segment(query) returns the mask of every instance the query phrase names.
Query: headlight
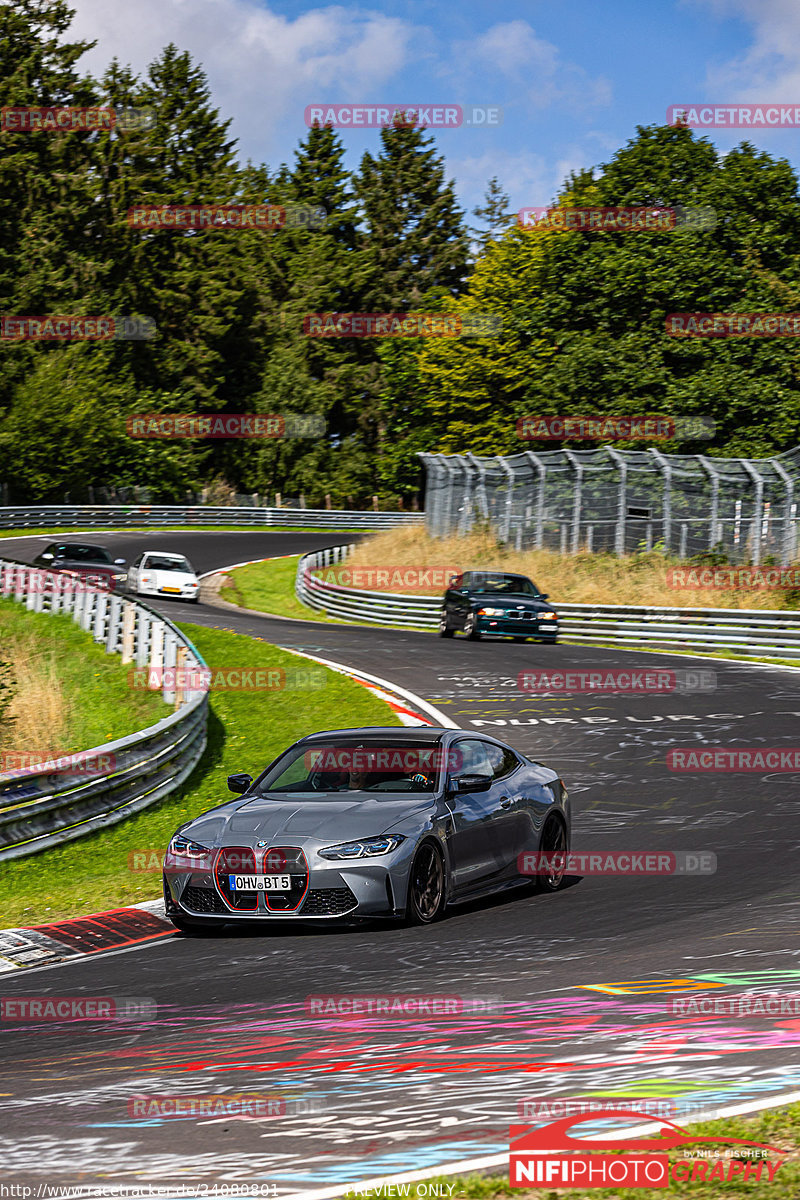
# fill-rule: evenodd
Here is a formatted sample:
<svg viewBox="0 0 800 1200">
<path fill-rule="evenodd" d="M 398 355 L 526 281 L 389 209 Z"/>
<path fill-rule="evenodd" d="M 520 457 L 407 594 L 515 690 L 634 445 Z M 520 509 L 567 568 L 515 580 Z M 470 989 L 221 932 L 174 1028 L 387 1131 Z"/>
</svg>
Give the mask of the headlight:
<svg viewBox="0 0 800 1200">
<path fill-rule="evenodd" d="M 499 616 L 503 616 L 505 610 L 501 608 L 487 607 L 478 609 L 478 615 Z"/>
<path fill-rule="evenodd" d="M 126 575 L 123 573 L 119 574 L 113 574 L 112 579 L 116 582 L 120 582 L 126 580 Z"/>
<path fill-rule="evenodd" d="M 405 839 L 402 835 L 387 836 L 343 843 L 321 849 L 319 853 L 321 857 L 338 860 L 347 859 L 355 859 L 383 855 L 389 853 L 398 847 Z"/>
<path fill-rule="evenodd" d="M 190 838 L 180 833 L 176 833 L 170 841 L 165 860 L 164 866 L 179 866 L 211 867 L 214 851 L 194 841 Z"/>
<path fill-rule="evenodd" d="M 554 612 L 544 612 L 539 614 L 539 620 L 558 620 L 558 614 Z"/>
</svg>

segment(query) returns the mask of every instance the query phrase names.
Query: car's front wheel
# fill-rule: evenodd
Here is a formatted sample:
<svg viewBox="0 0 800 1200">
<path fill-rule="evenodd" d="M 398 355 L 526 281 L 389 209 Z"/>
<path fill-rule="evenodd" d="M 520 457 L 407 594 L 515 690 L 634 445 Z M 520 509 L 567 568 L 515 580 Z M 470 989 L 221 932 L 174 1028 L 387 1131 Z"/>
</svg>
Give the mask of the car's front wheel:
<svg viewBox="0 0 800 1200">
<path fill-rule="evenodd" d="M 448 620 L 446 612 L 443 612 L 440 617 L 438 632 L 439 636 L 445 638 L 452 638 L 454 634 L 454 630 L 449 627 Z"/>
<path fill-rule="evenodd" d="M 566 874 L 566 859 L 568 852 L 568 844 L 566 830 L 560 819 L 551 816 L 547 821 L 543 830 L 540 842 L 540 852 L 553 856 L 546 872 L 537 877 L 538 890 L 548 892 L 555 892 L 561 888 Z"/>
<path fill-rule="evenodd" d="M 471 640 L 480 640 L 481 635 L 478 628 L 476 614 L 471 612 L 467 617 L 464 626 L 464 634 Z"/>
<path fill-rule="evenodd" d="M 437 847 L 431 842 L 426 842 L 418 848 L 413 860 L 409 875 L 408 897 L 406 908 L 406 923 L 414 925 L 426 925 L 432 923 L 442 914 L 445 904 L 445 874 L 443 858 Z"/>
</svg>

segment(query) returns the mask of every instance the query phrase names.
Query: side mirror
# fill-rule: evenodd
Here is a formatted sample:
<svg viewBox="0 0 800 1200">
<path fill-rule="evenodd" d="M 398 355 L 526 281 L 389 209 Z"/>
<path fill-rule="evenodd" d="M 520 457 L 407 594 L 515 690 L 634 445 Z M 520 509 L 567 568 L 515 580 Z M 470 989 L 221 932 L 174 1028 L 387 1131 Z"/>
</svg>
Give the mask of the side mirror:
<svg viewBox="0 0 800 1200">
<path fill-rule="evenodd" d="M 492 777 L 478 774 L 464 774 L 456 777 L 451 777 L 450 784 L 450 789 L 456 794 L 460 793 L 477 792 L 486 790 L 492 785 Z"/>
<path fill-rule="evenodd" d="M 123 565 L 124 567 L 126 560 L 123 558 L 119 558 L 115 560 L 114 561 L 115 565 Z"/>
<path fill-rule="evenodd" d="M 243 773 L 228 775 L 227 782 L 228 788 L 232 793 L 242 794 L 246 792 L 252 783 L 252 778 L 249 774 Z"/>
<path fill-rule="evenodd" d="M 46 560 L 51 560 L 55 557 L 52 553 L 44 552 L 39 557 Z"/>
<path fill-rule="evenodd" d="M 549 594 L 545 593 L 540 593 L 540 594 L 539 598 L 546 601 L 549 597 Z"/>
</svg>

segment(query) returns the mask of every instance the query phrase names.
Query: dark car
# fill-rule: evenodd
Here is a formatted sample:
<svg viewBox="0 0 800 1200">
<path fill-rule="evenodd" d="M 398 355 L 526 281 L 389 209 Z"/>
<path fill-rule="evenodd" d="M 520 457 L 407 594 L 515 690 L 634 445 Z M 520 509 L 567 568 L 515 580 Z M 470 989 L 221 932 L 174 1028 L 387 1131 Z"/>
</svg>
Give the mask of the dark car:
<svg viewBox="0 0 800 1200">
<path fill-rule="evenodd" d="M 282 754 L 254 781 L 249 774 L 229 776 L 228 787 L 239 796 L 182 825 L 171 839 L 164 862 L 164 891 L 167 917 L 181 930 L 189 931 L 249 920 L 316 921 L 342 917 L 403 918 L 411 924 L 427 924 L 439 917 L 446 906 L 534 882 L 526 871 L 525 853 L 568 851 L 570 832 L 568 791 L 556 772 L 484 734 L 437 728 L 371 727 L 318 733 L 299 740 Z M 548 858 L 536 881 L 541 889 L 555 892 L 563 881 L 565 862 Z"/>
<path fill-rule="evenodd" d="M 557 612 L 547 601 L 547 594 L 540 591 L 532 580 L 522 575 L 503 572 L 471 571 L 453 577 L 444 598 L 439 627 L 439 637 L 451 637 L 459 630 L 475 641 L 485 634 L 511 636 L 516 641 L 524 641 L 528 638 L 554 643 L 557 639 L 559 621 Z"/>
<path fill-rule="evenodd" d="M 68 573 L 79 577 L 88 584 L 97 586 L 98 590 L 115 591 L 123 591 L 126 580 L 126 573 L 118 569 L 125 566 L 125 559 L 112 559 L 106 548 L 84 543 L 62 542 L 51 544 L 33 560 L 33 565 L 52 571 Z"/>
</svg>

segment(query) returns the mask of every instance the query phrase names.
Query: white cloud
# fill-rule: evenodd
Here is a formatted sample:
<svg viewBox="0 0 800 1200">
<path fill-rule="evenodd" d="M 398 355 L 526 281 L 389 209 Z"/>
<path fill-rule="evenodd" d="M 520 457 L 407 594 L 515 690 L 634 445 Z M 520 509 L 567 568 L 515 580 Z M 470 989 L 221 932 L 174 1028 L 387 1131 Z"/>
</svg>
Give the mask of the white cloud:
<svg viewBox="0 0 800 1200">
<path fill-rule="evenodd" d="M 611 86 L 607 79 L 599 76 L 593 78 L 579 65 L 563 60 L 557 46 L 539 37 L 526 21 L 516 20 L 497 24 L 478 37 L 457 47 L 454 56 L 459 71 L 463 73 L 465 64 L 479 74 L 502 79 L 522 90 L 520 96 L 527 108 L 545 108 L 557 104 L 574 112 L 607 105 L 611 100 Z"/>
<path fill-rule="evenodd" d="M 194 62 L 202 66 L 209 79 L 214 103 L 224 115 L 234 117 L 233 132 L 241 137 L 243 152 L 262 157 L 286 142 L 281 124 L 289 120 L 302 132 L 303 109 L 334 87 L 341 101 L 361 101 L 396 77 L 407 64 L 414 27 L 401 19 L 335 6 L 311 9 L 292 21 L 250 0 L 135 0 L 74 0 L 77 14 L 69 36 L 98 40 L 98 46 L 81 60 L 81 65 L 99 75 L 114 55 L 140 73 L 171 42 L 190 53 Z"/>
<path fill-rule="evenodd" d="M 693 0 L 699 6 L 708 8 L 720 18 L 740 18 L 750 24 L 753 30 L 752 44 L 745 53 L 720 64 L 709 67 L 706 83 L 707 93 L 723 103 L 730 101 L 796 102 L 800 93 L 800 7 L 795 0 Z"/>
</svg>

